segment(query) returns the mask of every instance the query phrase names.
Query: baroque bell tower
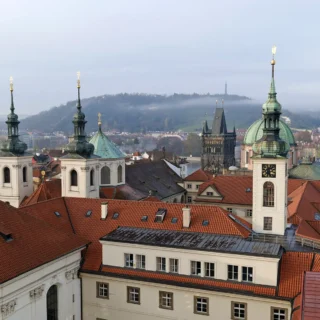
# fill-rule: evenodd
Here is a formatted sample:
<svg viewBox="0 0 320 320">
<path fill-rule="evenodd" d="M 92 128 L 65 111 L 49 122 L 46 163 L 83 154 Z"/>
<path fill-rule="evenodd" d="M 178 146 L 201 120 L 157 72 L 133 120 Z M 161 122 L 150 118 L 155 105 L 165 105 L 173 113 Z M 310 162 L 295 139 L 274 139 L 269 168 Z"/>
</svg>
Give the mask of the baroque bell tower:
<svg viewBox="0 0 320 320">
<path fill-rule="evenodd" d="M 94 146 L 86 140 L 85 125 L 86 124 L 85 115 L 82 110 L 80 95 L 80 71 L 76 74 L 78 78 L 77 83 L 78 96 L 77 105 L 77 111 L 73 117 L 74 133 L 72 137 L 72 141 L 68 144 L 65 150 L 67 154 L 61 158 L 61 174 L 62 196 L 88 198 L 99 198 L 99 192 L 98 173 L 99 163 L 98 161 L 99 157 L 93 154 L 94 150 Z"/>
<path fill-rule="evenodd" d="M 276 97 L 277 93 L 275 88 L 274 69 L 276 62 L 274 58 L 276 51 L 276 47 L 272 47 L 272 51 L 273 57 L 271 62 L 272 70 L 272 75 L 270 88 L 267 100 L 262 107 L 263 121 L 263 136 L 253 144 L 253 150 L 254 154 L 252 158 L 253 162 L 253 230 L 258 233 L 263 233 L 280 235 L 284 235 L 287 224 L 287 186 L 288 182 L 287 165 L 287 156 L 290 146 L 280 138 L 279 134 L 280 130 L 279 125 L 280 117 L 282 108 Z"/>
<path fill-rule="evenodd" d="M 0 149 L 0 200 L 2 201 L 9 202 L 13 207 L 18 207 L 24 198 L 31 195 L 33 191 L 32 155 L 26 152 L 27 148 L 27 145 L 19 139 L 19 123 L 18 116 L 15 112 L 13 93 L 13 80 L 11 76 L 10 78 L 11 105 L 9 114 L 6 121 L 8 132 L 8 136 L 6 140 L 1 143 Z"/>
</svg>

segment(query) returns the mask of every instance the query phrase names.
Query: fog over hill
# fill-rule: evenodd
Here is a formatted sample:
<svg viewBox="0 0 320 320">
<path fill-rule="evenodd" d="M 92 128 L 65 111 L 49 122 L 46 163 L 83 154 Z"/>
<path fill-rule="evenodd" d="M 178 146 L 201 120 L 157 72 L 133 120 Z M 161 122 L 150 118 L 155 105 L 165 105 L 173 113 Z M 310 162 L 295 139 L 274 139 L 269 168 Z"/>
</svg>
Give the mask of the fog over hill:
<svg viewBox="0 0 320 320">
<path fill-rule="evenodd" d="M 203 121 L 207 119 L 211 123 L 217 100 L 220 107 L 223 98 L 227 123 L 230 131 L 234 125 L 238 128 L 245 128 L 261 116 L 261 104 L 247 97 L 235 95 L 185 94 L 162 95 L 154 94 L 132 94 L 122 93 L 114 95 L 106 95 L 84 99 L 82 101 L 83 110 L 86 115 L 87 124 L 86 129 L 87 133 L 97 130 L 97 114 L 101 112 L 103 121 L 103 130 L 110 130 L 114 129 L 118 131 L 138 132 L 152 130 L 185 130 L 190 131 L 201 130 Z M 20 127 L 23 129 L 38 130 L 46 132 L 61 131 L 72 133 L 72 119 L 76 109 L 76 101 L 70 101 L 65 104 L 26 118 L 21 123 Z M 299 114 L 283 110 L 283 114 L 291 118 L 293 127 L 302 128 L 311 128 L 320 126 L 320 118 L 317 113 Z"/>
</svg>

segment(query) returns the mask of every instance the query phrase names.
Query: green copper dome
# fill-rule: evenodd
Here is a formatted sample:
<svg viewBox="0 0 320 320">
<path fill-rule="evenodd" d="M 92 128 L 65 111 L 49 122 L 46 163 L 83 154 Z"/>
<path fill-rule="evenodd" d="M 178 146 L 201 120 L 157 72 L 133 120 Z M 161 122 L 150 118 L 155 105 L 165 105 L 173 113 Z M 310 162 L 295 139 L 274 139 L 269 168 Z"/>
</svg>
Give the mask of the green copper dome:
<svg viewBox="0 0 320 320">
<path fill-rule="evenodd" d="M 111 141 L 102 131 L 100 125 L 97 133 L 91 138 L 90 142 L 94 147 L 94 154 L 106 159 L 113 159 L 124 158 L 126 155 L 118 148 L 116 144 Z"/>
<path fill-rule="evenodd" d="M 263 119 L 259 119 L 254 122 L 248 129 L 245 135 L 244 139 L 243 144 L 248 145 L 252 145 L 258 140 L 262 138 L 263 134 Z M 296 144 L 293 134 L 291 130 L 287 124 L 281 120 L 279 122 L 280 134 L 280 138 L 287 143 L 288 146 L 292 146 Z"/>
</svg>

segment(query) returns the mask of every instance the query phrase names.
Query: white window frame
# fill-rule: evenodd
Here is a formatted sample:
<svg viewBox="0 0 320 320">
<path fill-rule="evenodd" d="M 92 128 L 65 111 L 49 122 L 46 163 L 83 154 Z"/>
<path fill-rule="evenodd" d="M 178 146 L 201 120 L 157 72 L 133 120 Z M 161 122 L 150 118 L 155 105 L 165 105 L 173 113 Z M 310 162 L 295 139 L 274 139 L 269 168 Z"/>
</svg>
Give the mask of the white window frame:
<svg viewBox="0 0 320 320">
<path fill-rule="evenodd" d="M 136 268 L 139 269 L 146 269 L 146 256 L 144 255 L 137 254 L 136 257 Z"/>
<path fill-rule="evenodd" d="M 236 302 L 232 301 L 232 312 L 231 319 L 238 320 L 246 320 L 247 318 L 247 304 L 242 302 Z M 241 311 L 244 311 L 244 317 L 240 316 Z M 238 315 L 236 315 L 236 310 L 238 313 Z"/>
<path fill-rule="evenodd" d="M 207 277 L 214 278 L 215 276 L 215 263 L 211 262 L 205 262 L 204 265 L 205 277 Z M 212 265 L 213 267 L 213 275 L 211 275 L 212 270 L 211 269 Z"/>
<path fill-rule="evenodd" d="M 194 296 L 194 313 L 197 314 L 205 315 L 209 315 L 209 298 L 205 297 L 196 296 L 195 298 Z M 203 311 L 203 306 L 205 305 L 206 307 L 206 311 Z M 198 305 L 200 305 L 200 309 L 202 310 L 198 310 Z"/>
<path fill-rule="evenodd" d="M 253 283 L 253 267 L 243 266 L 242 267 L 242 274 L 241 272 L 242 277 L 242 281 L 245 282 Z M 249 274 L 249 269 L 251 269 L 251 280 L 249 279 L 250 277 L 249 278 L 250 272 Z M 244 274 L 245 272 L 247 280 L 246 278 L 245 280 Z"/>
<path fill-rule="evenodd" d="M 187 189 L 192 189 L 192 184 L 187 184 Z"/>
<path fill-rule="evenodd" d="M 190 274 L 194 276 L 201 276 L 202 274 L 202 265 L 201 261 L 197 261 L 193 260 L 191 261 L 190 262 Z M 201 272 L 198 272 L 199 271 Z"/>
<path fill-rule="evenodd" d="M 166 258 L 164 257 L 156 257 L 156 270 L 162 272 L 166 272 Z M 164 265 L 164 269 L 163 267 Z"/>
<path fill-rule="evenodd" d="M 136 287 L 127 286 L 127 302 L 130 303 L 136 304 L 140 304 L 140 288 Z M 138 300 L 136 300 L 136 297 L 138 297 Z"/>
<path fill-rule="evenodd" d="M 179 259 L 173 258 L 169 258 L 169 272 L 172 273 L 179 273 Z"/>
<path fill-rule="evenodd" d="M 271 307 L 271 320 L 287 320 L 288 318 L 288 309 L 283 308 Z"/>
<path fill-rule="evenodd" d="M 97 287 L 97 298 L 108 299 L 109 299 L 109 284 L 104 282 L 98 282 L 96 283 Z"/>
<path fill-rule="evenodd" d="M 252 217 L 252 209 L 246 209 L 246 217 Z"/>
<path fill-rule="evenodd" d="M 159 292 L 159 308 L 171 310 L 173 310 L 173 294 L 172 292 L 160 291 Z"/>
<path fill-rule="evenodd" d="M 239 277 L 239 266 L 235 265 L 228 265 L 227 272 L 228 272 L 227 276 L 228 280 L 238 281 Z M 229 267 L 233 268 L 232 269 L 231 274 L 232 272 L 232 276 L 230 279 L 229 274 Z M 235 273 L 237 274 L 237 278 L 235 278 Z M 237 271 L 235 271 L 235 268 L 237 268 Z"/>
<path fill-rule="evenodd" d="M 134 255 L 130 253 L 125 253 L 124 256 L 124 263 L 125 267 L 132 268 L 134 267 Z"/>
</svg>

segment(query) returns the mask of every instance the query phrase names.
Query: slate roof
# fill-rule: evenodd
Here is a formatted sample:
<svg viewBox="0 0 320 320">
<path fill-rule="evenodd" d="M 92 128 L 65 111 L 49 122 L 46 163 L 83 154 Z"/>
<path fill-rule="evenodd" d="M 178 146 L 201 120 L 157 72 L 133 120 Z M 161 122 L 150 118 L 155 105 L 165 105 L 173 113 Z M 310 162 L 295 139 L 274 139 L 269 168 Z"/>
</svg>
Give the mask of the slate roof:
<svg viewBox="0 0 320 320">
<path fill-rule="evenodd" d="M 276 258 L 281 258 L 282 250 L 279 244 L 262 242 L 247 241 L 240 237 L 204 233 L 186 232 L 171 230 L 162 230 L 141 228 L 129 227 L 120 227 L 112 232 L 101 238 L 101 240 L 107 241 L 129 243 L 144 245 L 157 246 L 195 250 L 215 252 L 225 252 L 229 253 L 271 257 Z"/>
<path fill-rule="evenodd" d="M 182 193 L 186 190 L 177 184 L 184 181 L 167 166 L 165 162 L 161 160 L 162 161 L 141 162 L 126 166 L 126 184 L 132 188 L 139 191 L 146 197 L 149 195 L 150 191 L 152 191 L 153 195 L 160 199 L 162 199 L 181 193 Z"/>
<path fill-rule="evenodd" d="M 112 142 L 102 131 L 100 126 L 99 129 L 95 135 L 90 139 L 89 143 L 93 144 L 94 146 L 94 154 L 104 159 L 114 159 L 125 158 L 126 156 L 119 148 L 114 142 Z"/>
<path fill-rule="evenodd" d="M 2 202 L 0 202 L 0 253 L 1 257 L 0 270 L 0 283 L 3 283 L 22 274 L 74 251 L 85 247 L 90 242 L 71 232 L 66 232 L 59 228 L 51 226 L 50 223 L 43 221 L 43 216 L 41 220 Z M 12 241 L 5 241 L 5 235 L 11 235 Z M 52 212 L 49 214 L 56 219 L 60 219 Z M 38 207 L 38 211 L 41 209 Z"/>
</svg>

